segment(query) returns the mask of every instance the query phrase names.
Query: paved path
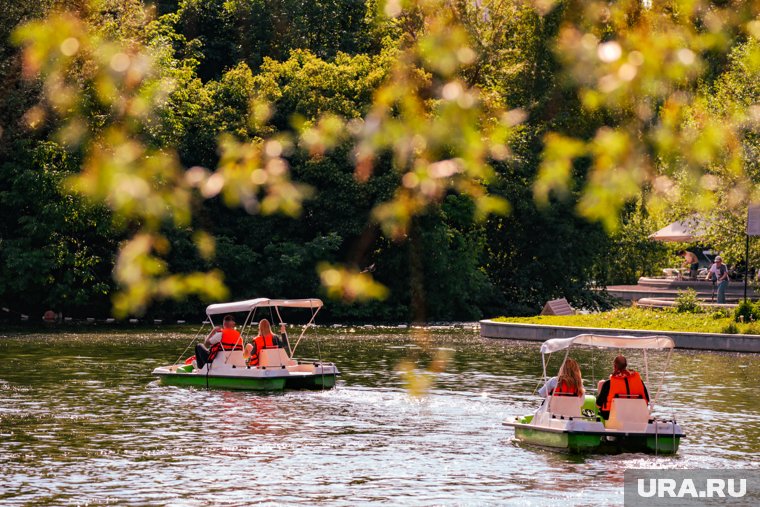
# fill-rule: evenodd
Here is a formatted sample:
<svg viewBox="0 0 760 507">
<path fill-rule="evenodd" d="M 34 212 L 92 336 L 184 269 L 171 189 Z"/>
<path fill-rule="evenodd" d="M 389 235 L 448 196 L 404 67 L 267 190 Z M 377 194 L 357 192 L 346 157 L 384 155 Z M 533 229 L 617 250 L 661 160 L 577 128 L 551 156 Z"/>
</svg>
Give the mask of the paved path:
<svg viewBox="0 0 760 507">
<path fill-rule="evenodd" d="M 634 301 L 644 298 L 675 298 L 682 292 L 690 288 L 696 291 L 700 299 L 710 301 L 716 297 L 715 288 L 711 282 L 706 281 L 669 279 L 665 278 L 641 277 L 636 285 L 614 285 L 606 287 L 607 292 L 611 295 L 625 300 Z M 734 303 L 743 298 L 744 292 L 743 282 L 733 281 L 729 283 L 726 293 L 727 302 Z M 760 295 L 749 285 L 747 293 L 748 298 L 757 300 Z"/>
</svg>

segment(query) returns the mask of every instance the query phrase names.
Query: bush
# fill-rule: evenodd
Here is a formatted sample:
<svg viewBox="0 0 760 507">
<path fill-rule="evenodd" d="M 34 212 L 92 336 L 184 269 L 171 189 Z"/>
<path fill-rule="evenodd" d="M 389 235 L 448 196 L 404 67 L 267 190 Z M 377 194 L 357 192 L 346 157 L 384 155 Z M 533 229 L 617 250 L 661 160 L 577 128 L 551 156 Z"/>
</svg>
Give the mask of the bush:
<svg viewBox="0 0 760 507">
<path fill-rule="evenodd" d="M 718 320 L 730 317 L 732 316 L 733 312 L 727 309 L 720 308 L 714 312 L 713 311 L 712 317 L 714 320 Z"/>
<path fill-rule="evenodd" d="M 703 311 L 695 289 L 689 288 L 684 292 L 679 290 L 679 293 L 675 300 L 675 308 L 677 313 L 699 313 Z"/>
<path fill-rule="evenodd" d="M 743 322 L 747 323 L 760 320 L 760 307 L 756 304 L 748 300 L 743 300 L 738 306 L 734 312 L 734 320 L 737 322 Z"/>
<path fill-rule="evenodd" d="M 738 334 L 738 328 L 736 324 L 732 322 L 723 328 L 721 332 L 725 334 Z"/>
</svg>

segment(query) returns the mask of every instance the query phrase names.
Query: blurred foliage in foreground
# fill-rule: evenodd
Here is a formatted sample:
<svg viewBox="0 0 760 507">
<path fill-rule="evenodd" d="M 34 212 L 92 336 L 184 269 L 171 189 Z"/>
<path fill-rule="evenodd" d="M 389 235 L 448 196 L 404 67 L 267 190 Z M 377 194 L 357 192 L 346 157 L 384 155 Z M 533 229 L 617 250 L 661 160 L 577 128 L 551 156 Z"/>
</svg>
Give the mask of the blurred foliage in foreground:
<svg viewBox="0 0 760 507">
<path fill-rule="evenodd" d="M 6 15 L 0 26 L 0 73 L 6 93 L 0 103 L 0 212 L 0 300 L 28 312 L 50 307 L 76 313 L 105 311 L 111 298 L 117 316 L 146 312 L 196 314 L 199 299 L 331 295 L 344 301 L 332 309 L 332 318 L 364 320 L 472 319 L 495 312 L 528 313 L 550 298 L 565 295 L 577 306 L 603 306 L 606 300 L 590 288 L 651 273 L 666 252 L 644 238 L 667 221 L 696 213 L 711 217 L 710 241 L 729 252 L 742 241 L 736 234 L 749 201 L 757 199 L 760 62 L 758 2 L 672 0 L 667 2 L 542 0 L 306 2 L 248 0 L 159 2 L 157 6 L 134 0 L 2 1 Z"/>
</svg>

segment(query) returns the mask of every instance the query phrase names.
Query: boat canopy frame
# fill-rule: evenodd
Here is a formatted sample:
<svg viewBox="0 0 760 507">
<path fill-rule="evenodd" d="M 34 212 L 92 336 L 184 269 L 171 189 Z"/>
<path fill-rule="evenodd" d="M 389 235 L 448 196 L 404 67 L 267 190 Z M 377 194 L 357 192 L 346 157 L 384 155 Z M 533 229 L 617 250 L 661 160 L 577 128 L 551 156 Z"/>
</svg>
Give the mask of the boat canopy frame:
<svg viewBox="0 0 760 507">
<path fill-rule="evenodd" d="M 206 309 L 207 316 L 217 315 L 226 313 L 245 312 L 249 312 L 259 307 L 283 307 L 306 308 L 320 308 L 324 305 L 321 300 L 316 298 L 296 299 L 279 299 L 258 298 L 254 299 L 225 303 L 210 304 Z"/>
<path fill-rule="evenodd" d="M 601 348 L 655 349 L 660 350 L 674 348 L 674 343 L 672 339 L 666 336 L 658 335 L 646 336 L 582 334 L 569 338 L 557 338 L 548 340 L 543 343 L 541 347 L 542 354 L 554 352 L 568 348 L 574 345 L 584 345 Z"/>
<path fill-rule="evenodd" d="M 649 383 L 648 359 L 647 350 L 668 350 L 666 364 L 659 379 L 655 395 L 650 402 L 650 412 L 653 410 L 663 384 L 665 373 L 668 369 L 675 344 L 671 337 L 660 335 L 643 336 L 582 334 L 569 338 L 556 338 L 545 341 L 541 347 L 543 378 L 545 383 L 548 379 L 547 372 L 548 360 L 546 356 L 558 351 L 565 350 L 565 354 L 559 370 L 564 366 L 572 346 L 585 346 L 595 348 L 626 349 L 643 350 L 645 382 Z"/>
<path fill-rule="evenodd" d="M 253 317 L 258 308 L 274 308 L 280 323 L 282 323 L 282 319 L 280 315 L 279 308 L 297 308 L 310 309 L 312 313 L 310 320 L 303 328 L 294 346 L 291 348 L 288 340 L 289 355 L 292 357 L 307 329 L 312 325 L 317 314 L 323 306 L 323 302 L 319 299 L 315 298 L 295 299 L 280 299 L 256 298 L 254 299 L 223 303 L 210 304 L 206 309 L 207 316 L 212 328 L 214 327 L 213 316 L 223 314 L 243 312 L 248 312 L 240 332 L 240 341 L 244 340 L 243 336 L 246 328 L 250 326 Z M 225 354 L 225 362 L 226 364 L 232 351 L 232 349 Z"/>
</svg>

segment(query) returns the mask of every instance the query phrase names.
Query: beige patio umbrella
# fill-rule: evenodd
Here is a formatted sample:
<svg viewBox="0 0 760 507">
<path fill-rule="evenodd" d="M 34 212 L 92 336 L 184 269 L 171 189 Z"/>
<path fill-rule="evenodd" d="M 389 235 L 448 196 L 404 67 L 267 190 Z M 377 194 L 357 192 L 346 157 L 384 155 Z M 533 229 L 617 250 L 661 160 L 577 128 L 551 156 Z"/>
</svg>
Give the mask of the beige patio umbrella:
<svg viewBox="0 0 760 507">
<path fill-rule="evenodd" d="M 676 221 L 650 235 L 649 239 L 666 242 L 692 242 L 701 238 L 704 234 L 697 222 L 693 221 Z"/>
</svg>

